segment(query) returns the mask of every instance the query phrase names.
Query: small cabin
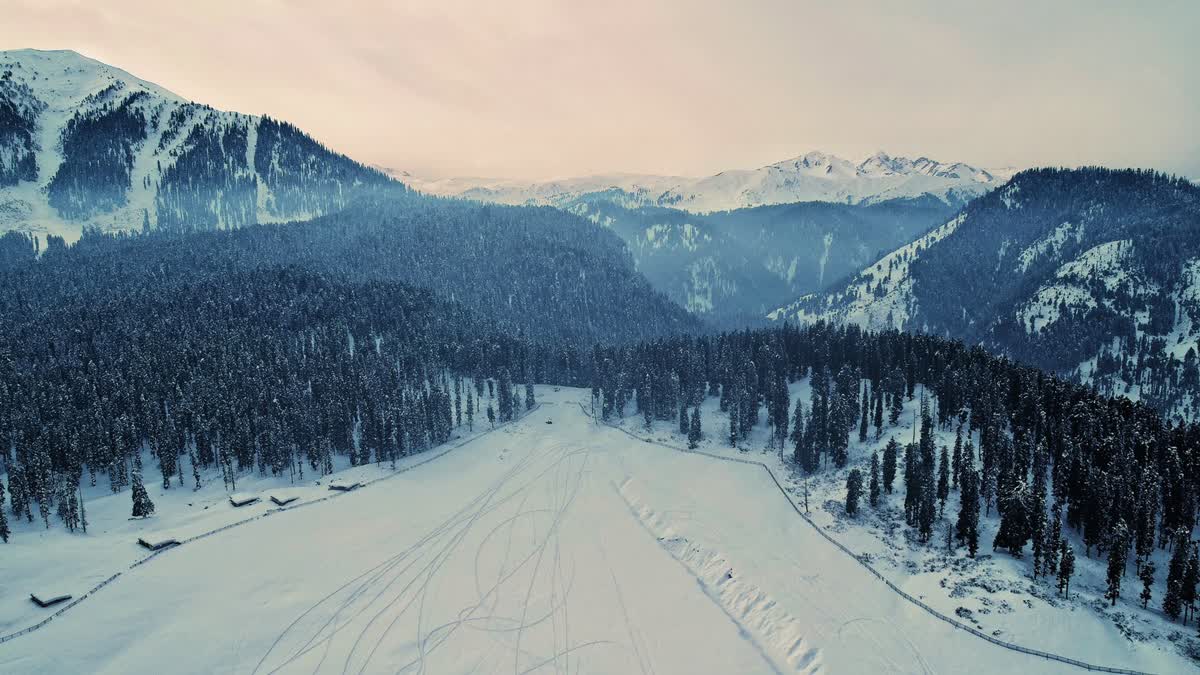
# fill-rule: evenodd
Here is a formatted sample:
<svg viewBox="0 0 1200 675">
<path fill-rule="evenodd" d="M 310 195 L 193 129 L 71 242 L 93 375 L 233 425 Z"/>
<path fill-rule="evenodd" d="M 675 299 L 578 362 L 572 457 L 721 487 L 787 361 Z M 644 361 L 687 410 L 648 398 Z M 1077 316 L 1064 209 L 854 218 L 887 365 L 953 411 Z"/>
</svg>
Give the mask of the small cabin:
<svg viewBox="0 0 1200 675">
<path fill-rule="evenodd" d="M 274 493 L 269 496 L 271 502 L 278 506 L 285 506 L 297 501 L 299 499 L 299 495 L 287 493 Z"/>
<path fill-rule="evenodd" d="M 45 608 L 65 602 L 73 597 L 69 594 L 59 594 L 55 595 L 51 594 L 34 594 L 30 593 L 30 599 L 40 607 Z"/>
<path fill-rule="evenodd" d="M 260 498 L 256 495 L 251 493 L 236 493 L 229 496 L 229 501 L 235 508 L 239 508 L 245 506 L 258 502 Z"/>
<path fill-rule="evenodd" d="M 160 536 L 156 537 L 149 536 L 145 537 L 140 537 L 136 543 L 151 551 L 157 551 L 179 545 L 180 543 L 177 539 L 166 536 Z"/>
<path fill-rule="evenodd" d="M 330 490 L 341 492 L 349 492 L 362 486 L 362 483 L 358 481 L 344 480 L 336 480 L 331 482 L 328 486 Z"/>
</svg>

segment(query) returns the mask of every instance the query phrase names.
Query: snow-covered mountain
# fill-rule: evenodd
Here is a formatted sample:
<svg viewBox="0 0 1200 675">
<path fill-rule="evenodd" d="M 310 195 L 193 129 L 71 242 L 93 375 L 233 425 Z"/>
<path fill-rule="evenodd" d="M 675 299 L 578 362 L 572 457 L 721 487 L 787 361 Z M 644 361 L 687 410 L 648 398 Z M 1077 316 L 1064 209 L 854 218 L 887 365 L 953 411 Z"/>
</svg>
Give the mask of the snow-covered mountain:
<svg viewBox="0 0 1200 675">
<path fill-rule="evenodd" d="M 1078 170 L 1031 170 L 1016 175 L 1007 185 L 970 203 L 950 220 L 861 270 L 845 283 L 826 292 L 807 295 L 769 314 L 772 319 L 808 322 L 823 320 L 871 327 L 926 331 L 961 338 L 1053 371 L 1074 375 L 1108 393 L 1144 400 L 1164 410 L 1195 419 L 1200 406 L 1200 189 L 1190 182 L 1146 171 Z"/>
<path fill-rule="evenodd" d="M 307 218 L 341 208 L 355 186 L 396 184 L 383 174 L 330 151 L 293 126 L 269 118 L 222 111 L 188 101 L 159 86 L 72 51 L 22 50 L 0 52 L 0 229 L 45 232 L 75 240 L 85 226 L 107 230 L 153 228 L 204 229 Z"/>
<path fill-rule="evenodd" d="M 666 206 L 697 213 L 806 201 L 820 201 L 859 204 L 932 196 L 955 207 L 997 186 L 1013 174 L 1013 169 L 987 170 L 959 162 L 945 163 L 923 157 L 916 159 L 893 157 L 881 151 L 857 163 L 817 151 L 752 170 L 732 170 L 701 178 L 624 174 L 590 176 L 543 182 L 530 182 L 469 178 L 423 180 L 405 173 L 395 174 L 416 189 L 433 194 L 512 204 L 542 204 L 557 205 L 597 192 L 620 192 L 629 203 L 644 206 Z"/>
</svg>

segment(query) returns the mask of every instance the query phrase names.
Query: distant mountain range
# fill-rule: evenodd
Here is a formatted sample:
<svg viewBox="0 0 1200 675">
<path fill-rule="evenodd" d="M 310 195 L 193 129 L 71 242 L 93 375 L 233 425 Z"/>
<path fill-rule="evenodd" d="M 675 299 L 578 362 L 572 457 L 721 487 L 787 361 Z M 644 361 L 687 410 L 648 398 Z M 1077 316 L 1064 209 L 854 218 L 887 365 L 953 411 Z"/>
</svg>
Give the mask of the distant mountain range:
<svg viewBox="0 0 1200 675">
<path fill-rule="evenodd" d="M 1148 171 L 1086 168 L 1071 170 L 1043 169 L 1020 172 L 1005 186 L 975 200 L 946 222 L 885 256 L 827 292 L 807 295 L 771 313 L 773 319 L 806 322 L 824 320 L 878 329 L 890 327 L 957 337 L 1052 371 L 1071 374 L 1110 393 L 1128 396 L 1194 419 L 1200 409 L 1200 188 L 1189 181 Z"/>
<path fill-rule="evenodd" d="M 157 85 L 71 51 L 16 50 L 0 52 L 0 231 L 14 229 L 50 233 L 76 240 L 84 227 L 112 230 L 155 228 L 188 230 L 237 227 L 248 224 L 311 218 L 342 208 L 356 189 L 372 186 L 401 187 L 385 175 L 331 151 L 291 125 L 264 117 L 221 111 L 186 100 Z"/>
<path fill-rule="evenodd" d="M 541 182 L 528 182 L 471 178 L 428 180 L 399 171 L 391 174 L 418 190 L 431 194 L 502 203 L 558 205 L 595 193 L 619 194 L 624 206 L 663 206 L 698 213 L 798 202 L 819 201 L 858 205 L 901 199 L 933 197 L 954 208 L 1004 182 L 1015 171 L 1011 169 L 987 170 L 959 162 L 945 163 L 923 157 L 915 159 L 896 157 L 880 152 L 856 162 L 819 152 L 814 152 L 753 170 L 730 170 L 703 178 L 626 174 L 591 176 Z"/>
</svg>

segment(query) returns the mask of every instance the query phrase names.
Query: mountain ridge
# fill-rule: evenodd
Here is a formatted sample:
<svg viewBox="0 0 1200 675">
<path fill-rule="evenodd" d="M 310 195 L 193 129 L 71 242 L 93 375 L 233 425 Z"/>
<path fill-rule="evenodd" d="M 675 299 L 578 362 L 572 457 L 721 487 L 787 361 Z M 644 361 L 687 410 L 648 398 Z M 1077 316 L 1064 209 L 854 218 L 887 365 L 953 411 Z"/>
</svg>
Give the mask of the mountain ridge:
<svg viewBox="0 0 1200 675">
<path fill-rule="evenodd" d="M 754 169 L 734 169 L 703 177 L 672 176 L 630 173 L 603 174 L 542 181 L 527 181 L 465 177 L 427 180 L 402 171 L 391 171 L 392 176 L 402 176 L 412 188 L 432 194 L 503 203 L 558 205 L 596 192 L 621 191 L 637 206 L 665 206 L 696 213 L 809 201 L 863 204 L 929 195 L 955 207 L 1003 183 L 1013 173 L 1014 169 L 983 169 L 961 162 L 940 162 L 923 156 L 914 159 L 878 152 L 857 162 L 818 151 L 814 151 Z"/>
<path fill-rule="evenodd" d="M 71 50 L 46 51 L 23 49 L 0 52 L 0 116 L 6 123 L 0 135 L 0 230 L 19 230 L 52 234 L 74 241 L 86 227 L 105 230 L 234 228 L 257 222 L 277 222 L 321 215 L 345 206 L 351 191 L 363 186 L 401 186 L 383 174 L 332 151 L 292 125 L 264 116 L 225 111 L 189 101 L 161 86 Z"/>
</svg>

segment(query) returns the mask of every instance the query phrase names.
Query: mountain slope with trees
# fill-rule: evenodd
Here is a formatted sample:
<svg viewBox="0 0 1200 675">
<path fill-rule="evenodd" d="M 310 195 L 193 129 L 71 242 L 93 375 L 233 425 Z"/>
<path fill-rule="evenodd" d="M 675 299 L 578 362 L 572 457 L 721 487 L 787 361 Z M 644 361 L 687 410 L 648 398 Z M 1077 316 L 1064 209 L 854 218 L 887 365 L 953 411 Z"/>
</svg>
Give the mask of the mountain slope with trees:
<svg viewBox="0 0 1200 675">
<path fill-rule="evenodd" d="M 47 233 L 75 240 L 85 227 L 106 230 L 201 230 L 314 217 L 342 209 L 359 193 L 404 190 L 403 186 L 382 173 L 333 152 L 292 125 L 269 118 L 222 111 L 184 99 L 163 88 L 71 51 L 12 50 L 0 52 L 0 229 Z"/>
<path fill-rule="evenodd" d="M 1200 375 L 1197 362 L 1200 322 L 1200 188 L 1188 181 L 1148 171 L 1087 168 L 1074 170 L 1042 169 L 1019 173 L 1007 185 L 968 204 L 958 215 L 909 245 L 890 254 L 829 292 L 808 296 L 771 314 L 775 319 L 844 321 L 875 328 L 889 326 L 954 336 L 1055 372 L 1074 376 L 1107 392 L 1142 399 L 1158 408 L 1192 417 L 1199 411 Z"/>
<path fill-rule="evenodd" d="M 633 196 L 611 190 L 584 196 L 558 205 L 615 231 L 627 244 L 638 268 L 657 289 L 690 311 L 723 325 L 760 322 L 765 313 L 796 295 L 820 290 L 876 258 L 881 253 L 911 240 L 953 212 L 943 201 L 929 197 L 861 205 L 809 202 L 740 209 L 699 215 L 665 207 L 636 205 Z"/>
</svg>

